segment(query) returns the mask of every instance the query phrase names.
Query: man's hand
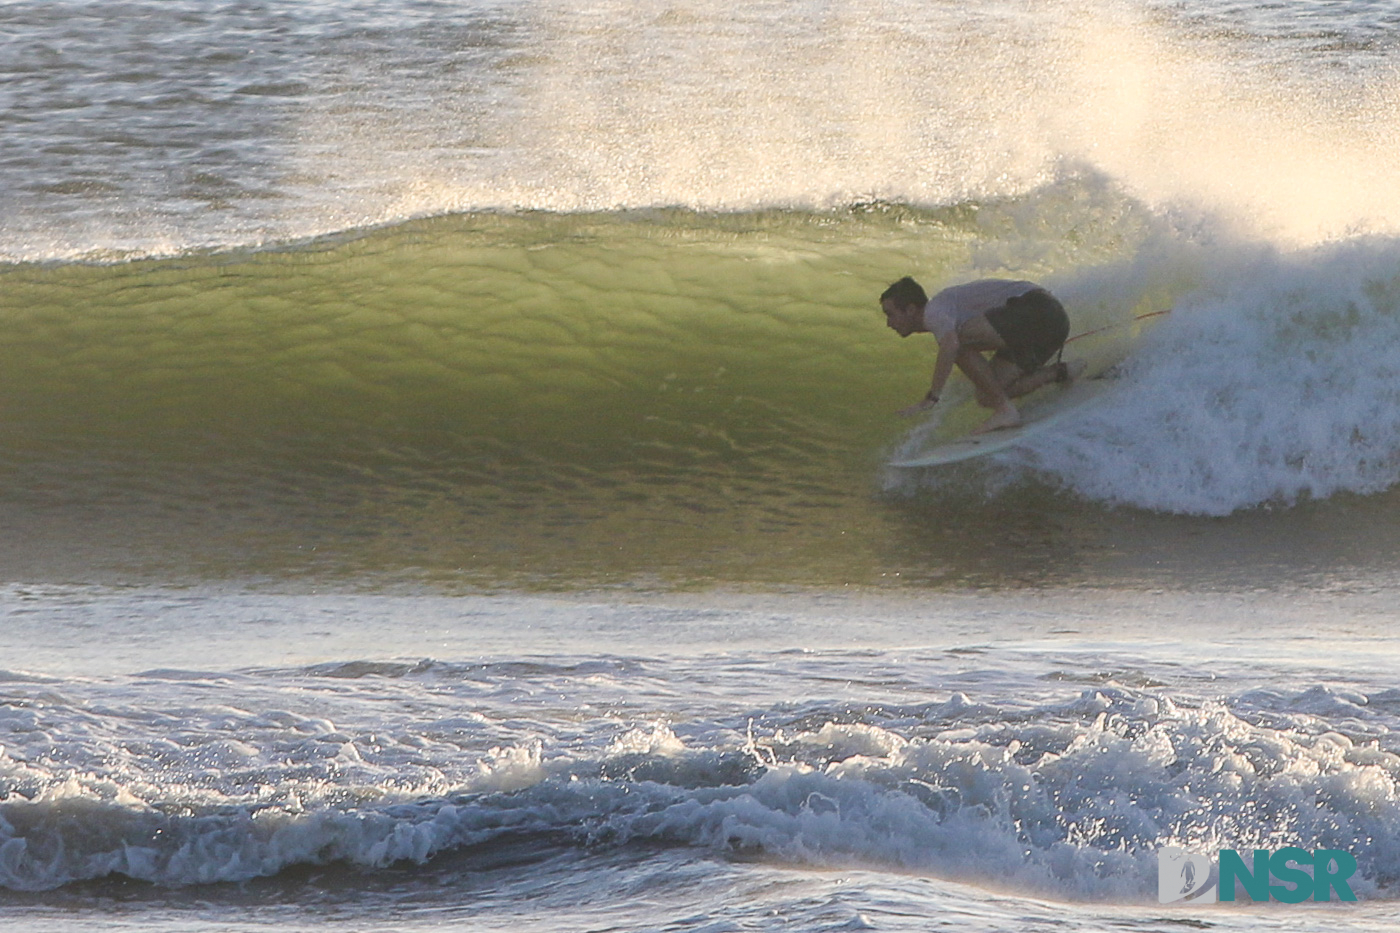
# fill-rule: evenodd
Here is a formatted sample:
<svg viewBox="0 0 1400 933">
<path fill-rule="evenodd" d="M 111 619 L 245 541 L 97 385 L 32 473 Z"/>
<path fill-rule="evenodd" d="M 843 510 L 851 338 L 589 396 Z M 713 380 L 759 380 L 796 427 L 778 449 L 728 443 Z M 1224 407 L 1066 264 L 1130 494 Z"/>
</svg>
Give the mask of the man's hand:
<svg viewBox="0 0 1400 933">
<path fill-rule="evenodd" d="M 899 410 L 897 414 L 904 417 L 909 417 L 932 408 L 937 404 L 938 399 L 935 397 L 926 396 L 919 402 Z"/>
</svg>

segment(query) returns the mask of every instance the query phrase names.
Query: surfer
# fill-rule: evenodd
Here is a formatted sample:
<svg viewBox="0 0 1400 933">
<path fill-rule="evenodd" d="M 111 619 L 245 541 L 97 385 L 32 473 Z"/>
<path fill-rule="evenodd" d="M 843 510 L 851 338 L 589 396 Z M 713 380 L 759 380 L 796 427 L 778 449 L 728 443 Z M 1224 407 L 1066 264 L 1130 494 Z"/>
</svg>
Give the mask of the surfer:
<svg viewBox="0 0 1400 933">
<path fill-rule="evenodd" d="M 933 333 L 939 346 L 930 389 L 920 401 L 899 411 L 901 415 L 912 415 L 936 405 L 955 364 L 972 383 L 978 403 L 994 412 L 972 433 L 979 434 L 1020 425 L 1022 419 L 1012 400 L 1052 382 L 1070 382 L 1082 367 L 1062 362 L 1046 365 L 1062 348 L 1069 333 L 1068 317 L 1061 303 L 1043 288 L 1030 281 L 984 279 L 944 289 L 929 299 L 921 286 L 910 276 L 893 283 L 879 298 L 889 327 L 902 337 L 921 332 Z"/>
</svg>

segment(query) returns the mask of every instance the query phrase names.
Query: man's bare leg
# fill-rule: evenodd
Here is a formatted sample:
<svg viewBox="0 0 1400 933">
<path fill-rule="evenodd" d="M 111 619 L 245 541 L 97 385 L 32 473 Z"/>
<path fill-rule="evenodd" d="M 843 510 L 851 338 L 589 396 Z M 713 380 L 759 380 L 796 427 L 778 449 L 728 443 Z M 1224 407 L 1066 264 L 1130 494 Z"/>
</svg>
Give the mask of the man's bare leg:
<svg viewBox="0 0 1400 933">
<path fill-rule="evenodd" d="M 1008 358 L 994 356 L 989 360 L 981 354 L 1006 349 L 1006 344 L 983 314 L 962 323 L 957 332 L 963 345 L 956 361 L 959 368 L 972 382 L 978 404 L 993 410 L 993 414 L 972 432 L 978 434 L 1021 425 L 1021 417 L 1011 400 L 1028 394 L 1052 382 L 1069 382 L 1084 370 L 1083 362 L 1055 363 L 1026 374 Z"/>
<path fill-rule="evenodd" d="M 1006 391 L 989 361 L 977 349 L 965 348 L 959 352 L 956 362 L 959 368 L 973 384 L 979 404 L 993 409 L 993 414 L 974 430 L 972 434 L 981 434 L 996 430 L 1018 426 L 1021 422 L 1019 412 L 1010 400 Z"/>
<path fill-rule="evenodd" d="M 1030 373 L 1020 374 L 1018 368 L 1011 381 L 1002 381 L 1007 398 L 1018 398 L 1054 382 L 1073 382 L 1085 369 L 1084 361 L 1074 360 L 1067 363 L 1057 363 L 1044 366 Z M 993 363 L 1004 363 L 1008 366 L 1015 368 L 1009 361 L 1000 360 Z"/>
</svg>

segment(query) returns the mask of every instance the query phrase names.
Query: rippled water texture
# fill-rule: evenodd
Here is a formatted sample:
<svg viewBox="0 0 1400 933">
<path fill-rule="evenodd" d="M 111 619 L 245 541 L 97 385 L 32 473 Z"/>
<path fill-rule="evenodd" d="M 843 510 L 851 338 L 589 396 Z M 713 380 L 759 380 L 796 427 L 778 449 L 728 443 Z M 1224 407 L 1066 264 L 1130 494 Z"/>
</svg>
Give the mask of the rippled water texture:
<svg viewBox="0 0 1400 933">
<path fill-rule="evenodd" d="M 399 929 L 928 931 L 1394 930 L 1400 863 L 1400 696 L 1393 643 L 1400 506 L 1400 16 L 1393 3 L 1094 0 L 793 3 L 355 0 L 53 2 L 0 3 L 0 925 L 13 931 Z M 888 464 L 967 429 L 978 416 L 960 379 L 927 419 L 894 415 L 927 389 L 933 344 L 885 328 L 875 296 L 906 273 L 933 288 L 986 275 L 1036 279 L 1066 303 L 1075 339 L 1065 351 L 1112 379 L 1096 402 L 1028 444 L 946 470 L 896 470 Z M 1162 906 L 1155 899 L 1158 850 L 1289 845 L 1354 852 L 1358 904 Z"/>
</svg>

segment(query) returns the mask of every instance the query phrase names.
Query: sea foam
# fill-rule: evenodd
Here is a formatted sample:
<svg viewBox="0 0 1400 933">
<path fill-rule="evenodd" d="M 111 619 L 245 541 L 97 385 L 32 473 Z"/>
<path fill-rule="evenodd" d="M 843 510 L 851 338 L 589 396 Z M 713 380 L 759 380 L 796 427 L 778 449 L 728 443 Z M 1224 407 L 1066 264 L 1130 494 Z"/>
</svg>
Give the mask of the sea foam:
<svg viewBox="0 0 1400 933">
<path fill-rule="evenodd" d="M 0 805 L 0 884 L 12 890 L 43 890 L 115 874 L 166 886 L 248 881 L 299 866 L 344 863 L 367 871 L 424 864 L 444 854 L 526 844 L 533 850 L 627 851 L 640 846 L 678 846 L 802 866 L 889 869 L 1065 900 L 1142 901 L 1154 890 L 1156 852 L 1168 843 L 1198 850 L 1296 845 L 1351 850 L 1362 867 L 1355 886 L 1368 897 L 1383 897 L 1400 875 L 1400 863 L 1388 843 L 1400 829 L 1400 760 L 1389 729 L 1397 706 L 1393 691 L 1254 689 L 1219 699 L 1107 684 L 1031 703 L 952 694 L 942 701 L 841 712 L 829 707 L 758 710 L 759 722 L 698 725 L 595 720 L 585 734 L 563 720 L 551 726 L 524 710 L 518 741 L 457 762 L 458 776 L 444 786 L 407 786 L 393 777 L 412 761 L 449 773 L 460 754 L 428 742 L 382 741 L 397 730 L 387 722 L 377 743 L 365 735 L 339 742 L 330 724 L 284 717 L 286 731 L 188 737 L 185 757 L 168 757 L 161 771 L 94 739 L 90 761 L 65 766 L 36 754 L 42 741 L 0 758 L 0 778 L 9 789 Z M 320 741 L 288 744 L 298 726 Z"/>
<path fill-rule="evenodd" d="M 1116 389 L 1059 430 L 1033 443 L 1034 462 L 1070 489 L 1095 500 L 1188 514 L 1223 515 L 1241 509 L 1326 497 L 1339 492 L 1374 493 L 1400 481 L 1400 280 L 1395 275 L 1400 243 L 1387 239 L 1352 241 L 1289 254 L 1264 251 L 1250 258 L 1232 254 L 1232 261 L 1206 273 L 1203 286 L 1180 300 L 1169 319 L 1152 331 L 1126 363 Z"/>
</svg>

